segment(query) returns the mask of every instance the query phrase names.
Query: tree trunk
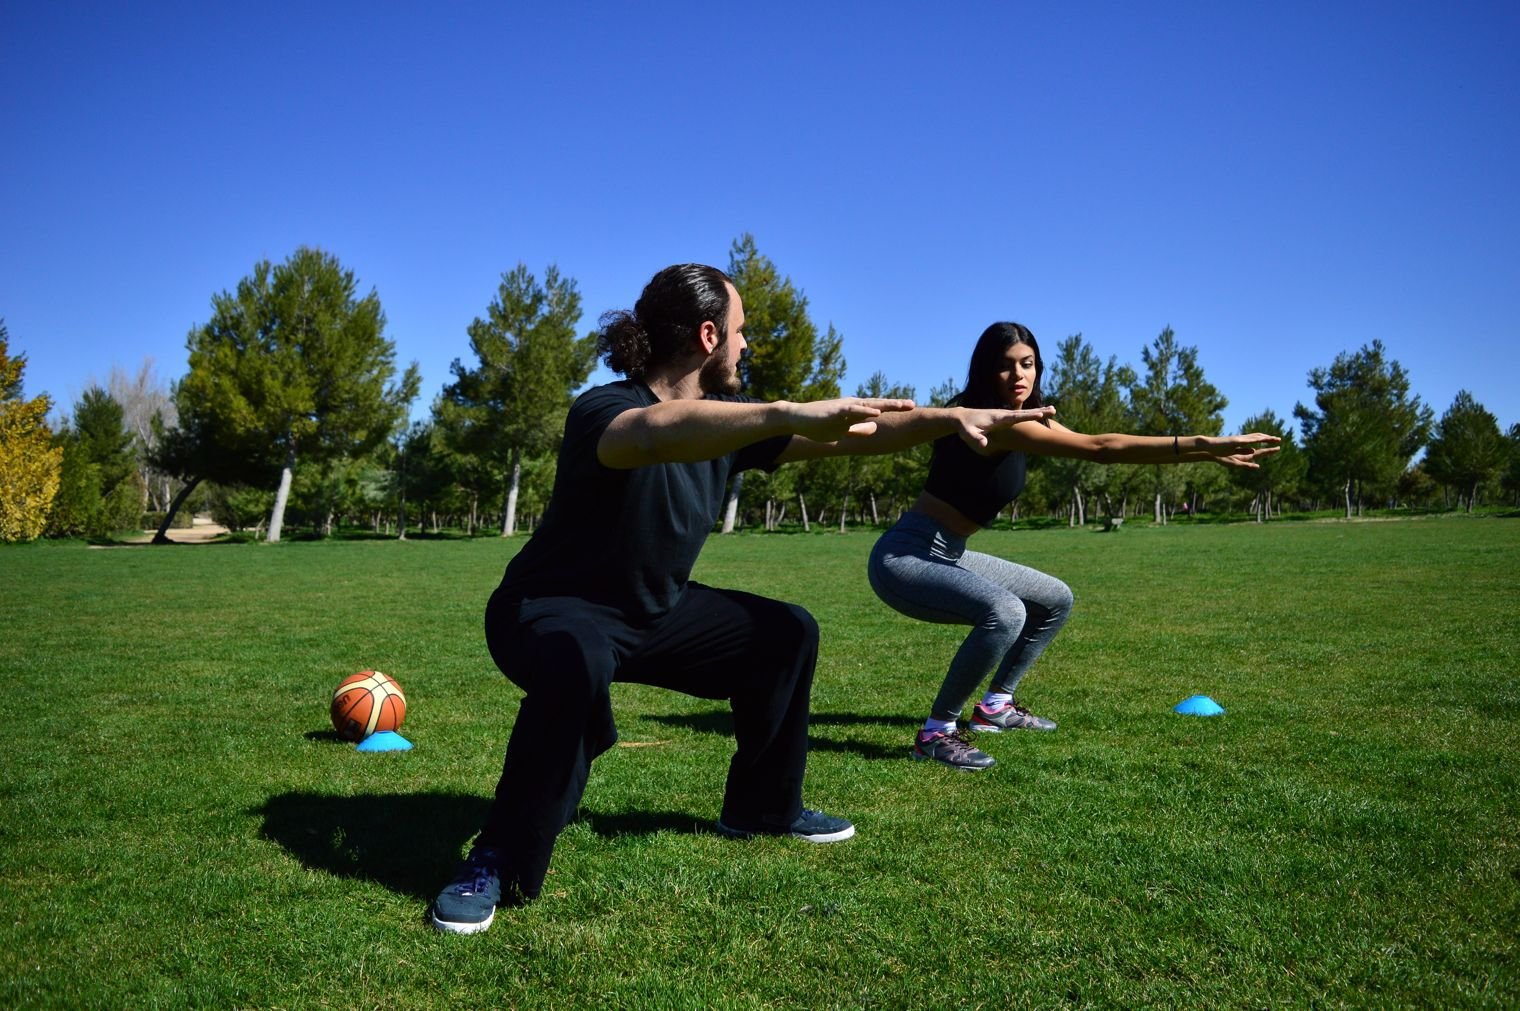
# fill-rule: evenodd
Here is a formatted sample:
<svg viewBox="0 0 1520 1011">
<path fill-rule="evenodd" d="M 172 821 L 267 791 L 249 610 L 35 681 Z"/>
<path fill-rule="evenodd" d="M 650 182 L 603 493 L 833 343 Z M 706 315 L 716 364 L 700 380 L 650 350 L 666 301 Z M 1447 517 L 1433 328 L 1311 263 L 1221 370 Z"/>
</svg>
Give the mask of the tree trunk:
<svg viewBox="0 0 1520 1011">
<path fill-rule="evenodd" d="M 1154 497 L 1154 522 L 1159 525 L 1165 525 L 1165 517 L 1162 502 L 1162 497 L 1161 492 L 1157 491 Z"/>
<path fill-rule="evenodd" d="M 516 523 L 516 510 L 519 493 L 521 470 L 521 453 L 520 448 L 514 446 L 512 453 L 511 473 L 503 518 L 502 536 L 507 537 L 515 533 Z"/>
<path fill-rule="evenodd" d="M 406 540 L 406 524 L 407 520 L 406 509 L 406 503 L 404 487 L 404 481 L 398 486 L 398 540 Z M 403 463 L 403 476 L 404 474 L 404 461 Z"/>
<path fill-rule="evenodd" d="M 846 523 L 848 512 L 849 495 L 846 494 L 841 504 L 840 512 L 839 531 L 841 534 L 846 532 Z"/>
<path fill-rule="evenodd" d="M 161 522 L 152 540 L 152 544 L 171 544 L 176 542 L 169 539 L 166 532 L 177 512 L 200 482 L 202 478 L 198 476 L 189 480 L 182 488 L 167 509 Z"/>
<path fill-rule="evenodd" d="M 728 534 L 734 531 L 738 503 L 743 484 L 744 474 L 741 472 L 733 477 L 731 481 L 727 501 L 725 507 L 723 523 L 721 533 Z"/>
<path fill-rule="evenodd" d="M 810 527 L 804 494 L 799 490 L 798 497 L 802 520 L 802 525 L 805 532 L 810 532 Z"/>
<path fill-rule="evenodd" d="M 775 528 L 778 528 L 784 521 L 788 506 L 786 502 L 779 503 L 779 510 L 775 518 Z"/>
<path fill-rule="evenodd" d="M 881 525 L 880 524 L 876 498 L 873 491 L 869 495 L 869 503 L 871 515 L 871 522 L 873 527 Z"/>
<path fill-rule="evenodd" d="M 287 451 L 286 461 L 283 467 L 275 501 L 271 514 L 266 542 L 271 543 L 279 542 L 286 507 L 292 480 L 295 455 L 295 447 L 293 441 Z"/>
</svg>

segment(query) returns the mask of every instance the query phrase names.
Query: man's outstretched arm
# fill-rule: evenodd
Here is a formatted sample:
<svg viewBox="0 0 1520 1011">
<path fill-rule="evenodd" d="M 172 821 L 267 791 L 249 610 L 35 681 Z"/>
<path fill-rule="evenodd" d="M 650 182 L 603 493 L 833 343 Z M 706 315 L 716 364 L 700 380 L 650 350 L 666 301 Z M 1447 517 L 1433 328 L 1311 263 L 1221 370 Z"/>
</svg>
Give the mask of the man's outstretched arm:
<svg viewBox="0 0 1520 1011">
<path fill-rule="evenodd" d="M 913 410 L 879 417 L 872 432 L 833 441 L 822 441 L 798 434 L 777 459 L 778 464 L 832 456 L 882 454 L 897 452 L 948 434 L 958 434 L 974 449 L 982 449 L 988 445 L 988 433 L 1009 427 L 1023 421 L 1037 421 L 1055 415 L 1052 407 L 1017 410 L 931 407 L 920 407 Z"/>
<path fill-rule="evenodd" d="M 625 469 L 667 462 L 690 462 L 714 459 L 767 438 L 788 434 L 821 444 L 848 443 L 871 436 L 883 421 L 914 409 L 912 400 L 850 397 L 809 403 L 786 402 L 754 403 L 689 399 L 672 400 L 623 412 L 608 425 L 597 445 L 598 460 L 606 467 Z"/>
</svg>

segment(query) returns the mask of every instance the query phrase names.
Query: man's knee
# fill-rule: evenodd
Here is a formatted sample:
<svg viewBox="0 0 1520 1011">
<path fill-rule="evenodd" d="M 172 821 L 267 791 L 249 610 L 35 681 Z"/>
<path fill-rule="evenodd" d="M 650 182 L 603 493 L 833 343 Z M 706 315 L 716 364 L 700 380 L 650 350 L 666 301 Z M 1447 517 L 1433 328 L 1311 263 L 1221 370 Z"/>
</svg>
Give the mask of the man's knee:
<svg viewBox="0 0 1520 1011">
<path fill-rule="evenodd" d="M 530 634 L 524 636 L 509 662 L 508 676 L 527 692 L 552 695 L 567 704 L 581 704 L 605 694 L 615 675 L 616 666 L 611 645 L 592 629 L 572 623 L 546 622 L 532 629 Z"/>
<path fill-rule="evenodd" d="M 787 604 L 787 611 L 790 624 L 799 644 L 804 647 L 816 648 L 819 642 L 820 634 L 819 627 L 814 617 L 804 608 L 799 605 Z"/>
</svg>

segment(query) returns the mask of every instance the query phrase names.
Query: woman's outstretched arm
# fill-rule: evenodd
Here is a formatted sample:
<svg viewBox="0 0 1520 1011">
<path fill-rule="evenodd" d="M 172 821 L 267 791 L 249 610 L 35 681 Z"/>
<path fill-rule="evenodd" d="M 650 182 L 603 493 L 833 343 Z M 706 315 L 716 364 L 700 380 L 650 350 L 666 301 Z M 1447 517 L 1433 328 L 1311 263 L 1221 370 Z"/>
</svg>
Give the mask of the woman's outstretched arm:
<svg viewBox="0 0 1520 1011">
<path fill-rule="evenodd" d="M 1048 424 L 1025 422 L 989 433 L 990 446 L 995 450 L 1018 451 L 1028 454 L 1083 459 L 1101 463 L 1164 464 L 1202 462 L 1216 462 L 1227 466 L 1258 467 L 1257 458 L 1277 452 L 1280 437 L 1262 433 L 1221 436 L 1188 435 L 1146 436 L 1123 433 L 1083 434 L 1051 420 Z"/>
</svg>

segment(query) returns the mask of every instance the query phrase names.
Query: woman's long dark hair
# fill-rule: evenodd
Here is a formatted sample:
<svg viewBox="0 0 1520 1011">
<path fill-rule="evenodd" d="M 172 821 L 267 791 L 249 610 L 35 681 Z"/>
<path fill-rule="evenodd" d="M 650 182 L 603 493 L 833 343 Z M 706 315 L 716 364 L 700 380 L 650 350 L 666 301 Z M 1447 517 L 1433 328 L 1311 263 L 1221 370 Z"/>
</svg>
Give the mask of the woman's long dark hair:
<svg viewBox="0 0 1520 1011">
<path fill-rule="evenodd" d="M 691 348 L 693 339 L 703 322 L 715 322 L 720 341 L 726 338 L 729 303 L 726 274 L 712 267 L 699 264 L 678 264 L 663 269 L 648 282 L 632 311 L 621 310 L 606 312 L 599 318 L 598 354 L 613 371 L 641 381 L 649 369 L 662 365 Z"/>
<path fill-rule="evenodd" d="M 1004 357 L 1009 348 L 1021 343 L 1029 346 L 1034 353 L 1036 374 L 1029 393 L 1021 407 L 1036 408 L 1044 406 L 1040 386 L 1044 371 L 1043 361 L 1037 341 L 1031 331 L 1021 324 L 1013 322 L 997 322 L 988 327 L 978 340 L 973 350 L 964 387 L 949 403 L 953 406 L 976 408 L 999 408 L 1007 406 L 996 377 L 1004 365 Z"/>
</svg>

